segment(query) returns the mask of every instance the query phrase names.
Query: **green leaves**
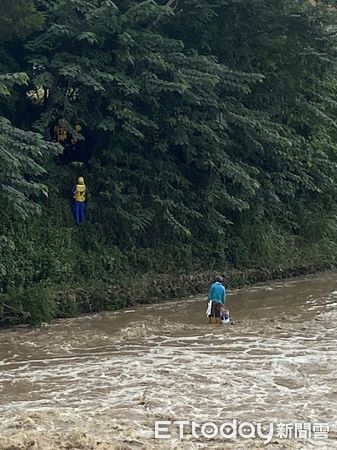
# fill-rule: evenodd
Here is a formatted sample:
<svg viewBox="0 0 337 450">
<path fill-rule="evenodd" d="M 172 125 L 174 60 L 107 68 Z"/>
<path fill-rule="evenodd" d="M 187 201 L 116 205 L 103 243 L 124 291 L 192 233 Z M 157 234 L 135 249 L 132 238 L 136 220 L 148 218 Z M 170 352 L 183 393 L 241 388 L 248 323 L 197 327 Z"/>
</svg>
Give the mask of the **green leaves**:
<svg viewBox="0 0 337 450">
<path fill-rule="evenodd" d="M 10 96 L 11 94 L 11 89 L 14 85 L 18 85 L 27 84 L 28 80 L 28 78 L 27 74 L 23 73 L 9 73 L 1 74 L 0 72 L 0 97 L 3 96 Z"/>
<path fill-rule="evenodd" d="M 40 194 L 48 195 L 47 187 L 42 183 L 35 180 L 46 172 L 41 164 L 46 152 L 49 158 L 54 155 L 59 151 L 58 147 L 44 142 L 41 136 L 28 131 L 24 131 L 12 126 L 8 120 L 0 116 L 0 204 L 4 211 L 4 215 L 9 216 L 18 216 L 23 219 L 29 215 L 39 211 L 39 206 L 37 200 Z M 25 85 L 29 82 L 26 73 L 16 73 L 10 74 L 0 74 L 0 96 L 7 96 L 11 95 L 12 88 L 16 85 Z"/>
<path fill-rule="evenodd" d="M 11 125 L 9 121 L 0 117 L 0 203 L 4 211 L 7 216 L 17 216 L 24 219 L 30 215 L 40 211 L 40 207 L 37 201 L 40 195 L 48 196 L 48 189 L 44 184 L 36 180 L 46 171 L 41 164 L 47 153 L 48 159 L 58 151 L 58 147 L 43 141 L 42 137 L 33 133 L 17 129 Z"/>
<path fill-rule="evenodd" d="M 77 37 L 77 38 L 79 41 L 86 40 L 89 44 L 94 45 L 92 44 L 98 43 L 98 39 L 95 33 L 89 32 L 81 32 Z"/>
<path fill-rule="evenodd" d="M 0 42 L 7 42 L 12 40 L 18 40 L 24 38 L 42 26 L 43 22 L 43 17 L 41 13 L 37 11 L 33 0 L 1 0 L 0 7 Z"/>
<path fill-rule="evenodd" d="M 242 239 L 250 249 L 248 227 L 267 230 L 263 236 L 278 236 L 295 230 L 298 219 L 298 204 L 310 205 L 311 199 L 335 206 L 336 187 L 336 57 L 335 32 L 336 12 L 322 3 L 314 9 L 306 1 L 240 0 L 183 0 L 170 5 L 157 1 L 115 0 L 40 0 L 39 5 L 45 22 L 17 53 L 8 46 L 14 71 L 29 73 L 29 80 L 24 74 L 0 76 L 0 95 L 7 96 L 15 90 L 13 124 L 23 124 L 28 129 L 50 130 L 60 120 L 68 124 L 70 131 L 76 123 L 82 126 L 83 148 L 91 153 L 90 170 L 94 215 L 107 234 L 124 249 L 138 244 L 156 246 L 174 241 L 183 245 L 203 247 L 206 254 L 221 254 L 216 248 L 228 249 L 231 234 L 234 243 Z M 35 135 L 23 135 L 8 123 L 4 122 L 9 131 L 2 134 L 4 170 L 3 195 L 7 203 L 21 205 L 20 214 L 24 215 L 24 203 L 47 193 L 40 181 L 44 155 L 54 151 Z M 25 91 L 36 92 L 40 88 L 46 95 L 34 108 L 28 101 Z"/>
</svg>

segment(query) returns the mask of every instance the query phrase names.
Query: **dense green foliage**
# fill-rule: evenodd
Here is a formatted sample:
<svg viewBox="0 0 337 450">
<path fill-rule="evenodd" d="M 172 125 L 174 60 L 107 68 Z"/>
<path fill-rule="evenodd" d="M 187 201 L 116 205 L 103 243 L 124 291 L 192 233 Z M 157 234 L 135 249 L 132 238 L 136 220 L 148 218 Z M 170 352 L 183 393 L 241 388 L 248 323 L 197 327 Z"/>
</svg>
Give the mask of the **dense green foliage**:
<svg viewBox="0 0 337 450">
<path fill-rule="evenodd" d="M 337 231 L 336 62 L 337 15 L 329 1 L 321 1 L 315 7 L 305 0 L 177 0 L 173 1 L 135 0 L 14 0 L 3 4 L 0 39 L 0 201 L 3 212 L 0 223 L 0 290 L 5 293 L 14 289 L 30 289 L 26 295 L 31 299 L 48 284 L 77 284 L 99 280 L 108 282 L 134 272 L 156 272 L 189 271 L 217 267 L 287 266 L 301 262 L 336 261 Z M 90 192 L 88 221 L 79 229 L 74 226 L 69 205 L 69 190 L 77 175 L 84 175 Z M 60 125 L 79 142 L 76 148 L 69 146 L 61 159 L 55 155 L 60 148 L 52 143 L 54 126 Z M 39 196 L 49 191 L 49 197 L 39 201 Z"/>
<path fill-rule="evenodd" d="M 17 41 L 18 38 L 23 38 L 29 35 L 31 32 L 40 28 L 43 22 L 43 17 L 41 13 L 36 10 L 36 6 L 33 0 L 1 0 L 0 7 L 0 37 L 1 41 Z"/>
</svg>

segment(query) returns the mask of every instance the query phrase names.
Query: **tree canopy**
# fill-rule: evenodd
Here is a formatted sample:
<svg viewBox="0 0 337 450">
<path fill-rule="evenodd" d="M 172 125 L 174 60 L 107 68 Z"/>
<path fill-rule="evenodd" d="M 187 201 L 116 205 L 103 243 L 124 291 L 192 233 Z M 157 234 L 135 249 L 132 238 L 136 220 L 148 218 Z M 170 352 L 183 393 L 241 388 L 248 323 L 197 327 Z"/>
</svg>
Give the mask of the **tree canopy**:
<svg viewBox="0 0 337 450">
<path fill-rule="evenodd" d="M 1 117 L 0 121 L 1 203 L 11 205 L 21 218 L 50 184 L 68 208 L 65 182 L 79 173 L 69 162 L 82 161 L 91 194 L 90 233 L 104 236 L 100 245 L 118 249 L 132 259 L 135 253 L 149 252 L 146 264 L 156 255 L 164 255 L 178 266 L 223 263 L 231 265 L 269 264 L 291 258 L 287 248 L 287 236 L 297 236 L 309 245 L 326 242 L 335 250 L 336 196 L 336 12 L 331 1 L 319 1 L 316 6 L 305 0 L 176 0 L 172 1 L 102 0 L 17 0 L 2 3 L 0 50 L 4 56 L 0 74 Z M 65 146 L 66 160 L 55 156 L 55 128 L 61 126 L 80 144 Z M 48 220 L 49 227 L 63 227 L 67 212 Z"/>
</svg>

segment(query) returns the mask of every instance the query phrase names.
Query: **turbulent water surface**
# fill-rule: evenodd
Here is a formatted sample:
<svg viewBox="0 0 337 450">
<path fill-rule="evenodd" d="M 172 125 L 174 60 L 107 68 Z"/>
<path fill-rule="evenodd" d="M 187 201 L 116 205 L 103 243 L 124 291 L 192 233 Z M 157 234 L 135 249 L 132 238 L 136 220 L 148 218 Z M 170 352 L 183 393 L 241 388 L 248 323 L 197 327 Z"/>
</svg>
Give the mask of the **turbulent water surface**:
<svg viewBox="0 0 337 450">
<path fill-rule="evenodd" d="M 175 426 L 169 427 L 172 438 L 165 440 L 154 439 L 154 424 L 156 420 L 165 421 L 185 420 L 202 423 L 211 421 L 219 425 L 234 420 L 267 426 L 273 422 L 274 430 L 271 448 L 337 448 L 336 420 L 337 416 L 337 353 L 336 345 L 337 295 L 337 274 L 330 273 L 289 281 L 283 281 L 231 291 L 227 303 L 236 324 L 219 326 L 207 325 L 205 317 L 206 300 L 202 297 L 140 308 L 136 310 L 82 317 L 77 319 L 57 321 L 46 327 L 34 330 L 5 330 L 0 333 L 0 449 L 91 449 L 176 448 L 187 449 L 210 448 L 263 448 L 262 438 L 228 438 L 218 435 L 212 439 L 192 434 L 189 424 L 185 426 L 183 438 L 179 439 Z M 280 423 L 289 425 L 287 436 L 279 436 Z M 329 424 L 328 438 L 321 424 Z M 295 423 L 303 431 L 291 431 Z M 323 433 L 313 433 L 313 424 Z M 312 431 L 304 431 L 309 423 Z"/>
</svg>

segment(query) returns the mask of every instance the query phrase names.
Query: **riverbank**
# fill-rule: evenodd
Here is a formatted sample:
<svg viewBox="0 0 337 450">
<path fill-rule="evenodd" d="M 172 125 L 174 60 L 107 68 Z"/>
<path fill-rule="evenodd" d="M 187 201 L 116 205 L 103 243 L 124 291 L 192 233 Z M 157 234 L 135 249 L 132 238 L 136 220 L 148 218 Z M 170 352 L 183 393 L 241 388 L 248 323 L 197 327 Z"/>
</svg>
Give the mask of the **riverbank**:
<svg viewBox="0 0 337 450">
<path fill-rule="evenodd" d="M 0 297 L 0 318 L 2 326 L 14 326 L 23 324 L 38 325 L 56 318 L 67 318 L 90 313 L 117 310 L 144 304 L 152 304 L 199 294 L 206 294 L 216 272 L 223 275 L 227 289 L 240 288 L 246 285 L 274 280 L 294 277 L 334 269 L 335 265 L 328 263 L 320 264 L 305 264 L 287 268 L 279 267 L 271 269 L 261 268 L 238 270 L 215 270 L 188 274 L 147 274 L 122 278 L 108 282 L 99 282 L 73 287 L 42 283 L 29 289 L 15 292 L 10 295 L 4 295 Z"/>
<path fill-rule="evenodd" d="M 57 301 L 60 308 L 75 302 L 81 313 L 99 312 L 103 310 L 120 309 L 141 304 L 150 304 L 189 296 L 207 292 L 215 274 L 219 273 L 223 276 L 225 285 L 228 289 L 235 288 L 241 288 L 247 285 L 281 279 L 294 277 L 334 269 L 332 264 L 325 263 L 320 265 L 305 265 L 287 268 L 282 267 L 271 269 L 261 268 L 241 270 L 232 269 L 225 272 L 221 270 L 206 271 L 187 275 L 149 274 L 111 284 L 107 283 L 86 288 L 82 287 L 57 292 Z"/>
</svg>

